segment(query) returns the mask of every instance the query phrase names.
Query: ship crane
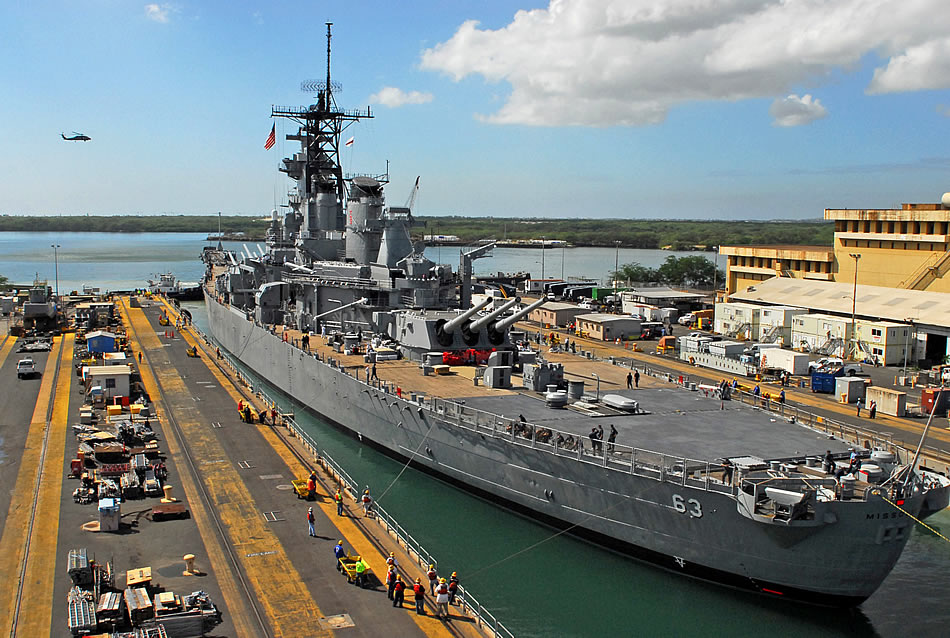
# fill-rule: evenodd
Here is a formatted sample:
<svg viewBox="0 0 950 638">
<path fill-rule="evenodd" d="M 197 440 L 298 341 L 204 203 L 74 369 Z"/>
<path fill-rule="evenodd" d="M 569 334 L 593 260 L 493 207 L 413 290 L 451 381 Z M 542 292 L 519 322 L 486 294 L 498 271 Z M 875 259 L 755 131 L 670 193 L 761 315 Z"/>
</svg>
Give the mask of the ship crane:
<svg viewBox="0 0 950 638">
<path fill-rule="evenodd" d="M 473 272 L 473 260 L 486 256 L 491 252 L 495 245 L 494 241 L 493 241 L 470 251 L 461 253 L 460 258 L 460 273 L 461 278 L 460 295 L 460 304 L 462 308 L 467 308 L 471 303 L 471 280 Z"/>
<path fill-rule="evenodd" d="M 419 182 L 421 176 L 417 176 L 415 183 L 407 200 L 405 207 L 411 211 L 415 203 L 419 190 Z"/>
</svg>

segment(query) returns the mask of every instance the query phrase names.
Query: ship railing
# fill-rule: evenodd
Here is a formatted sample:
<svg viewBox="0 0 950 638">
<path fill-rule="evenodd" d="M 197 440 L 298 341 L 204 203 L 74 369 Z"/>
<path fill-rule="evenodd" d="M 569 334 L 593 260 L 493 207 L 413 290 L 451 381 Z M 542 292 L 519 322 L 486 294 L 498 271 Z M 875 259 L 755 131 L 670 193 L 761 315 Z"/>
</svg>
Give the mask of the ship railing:
<svg viewBox="0 0 950 638">
<path fill-rule="evenodd" d="M 780 402 L 774 397 L 767 397 L 744 391 L 733 391 L 731 399 L 770 413 L 788 422 L 805 426 L 851 444 L 869 449 L 880 449 L 894 452 L 901 463 L 909 462 L 912 453 L 902 441 L 896 441 L 892 433 L 874 431 L 864 427 L 858 427 L 832 419 L 804 409 L 799 405 L 792 405 Z"/>
<path fill-rule="evenodd" d="M 517 446 L 528 447 L 557 456 L 601 466 L 605 468 L 664 482 L 670 482 L 702 490 L 734 494 L 736 488 L 725 479 L 730 475 L 721 464 L 703 460 L 691 459 L 605 441 L 592 442 L 588 437 L 537 425 L 524 421 L 469 407 L 454 401 L 438 397 L 419 400 L 421 408 L 429 411 L 444 421 L 480 434 L 497 438 Z"/>
<path fill-rule="evenodd" d="M 362 493 L 357 482 L 337 463 L 307 430 L 301 427 L 291 415 L 282 414 L 281 421 L 309 452 L 318 463 L 357 501 Z M 373 517 L 383 526 L 387 533 L 403 546 L 408 554 L 423 570 L 427 570 L 430 564 L 438 566 L 438 560 L 390 514 L 375 501 L 372 506 Z M 461 585 L 456 599 L 462 611 L 473 617 L 478 626 L 498 638 L 514 638 L 514 634 L 493 614 L 479 602 L 471 592 Z M 227 353 L 222 353 L 222 362 L 234 372 L 248 388 L 260 398 L 269 409 L 279 411 L 279 403 L 259 383 L 256 389 L 250 378 L 241 371 L 239 366 Z M 206 342 L 210 343 L 207 337 L 196 328 L 195 330 Z"/>
</svg>

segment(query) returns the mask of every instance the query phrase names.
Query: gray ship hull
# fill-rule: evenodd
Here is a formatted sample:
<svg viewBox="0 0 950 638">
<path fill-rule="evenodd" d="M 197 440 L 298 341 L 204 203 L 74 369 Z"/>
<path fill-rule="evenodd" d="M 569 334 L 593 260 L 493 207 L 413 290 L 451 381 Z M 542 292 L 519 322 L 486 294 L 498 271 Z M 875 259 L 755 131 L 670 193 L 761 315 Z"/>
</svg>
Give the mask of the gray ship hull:
<svg viewBox="0 0 950 638">
<path fill-rule="evenodd" d="M 820 521 L 767 524 L 741 512 L 748 504 L 729 486 L 691 483 L 686 473 L 676 476 L 630 471 L 610 466 L 603 458 L 594 459 L 521 440 L 487 422 L 475 423 L 455 413 L 455 404 L 428 401 L 423 404 L 376 389 L 353 376 L 306 353 L 250 320 L 247 315 L 205 294 L 212 335 L 218 343 L 268 382 L 318 415 L 399 459 L 411 459 L 417 466 L 496 502 L 500 499 L 516 509 L 591 538 L 604 545 L 677 572 L 726 585 L 824 605 L 854 606 L 872 594 L 891 570 L 907 541 L 912 522 L 877 496 L 863 501 L 827 503 Z M 914 496 L 903 505 L 911 514 L 920 509 L 922 497 Z"/>
</svg>

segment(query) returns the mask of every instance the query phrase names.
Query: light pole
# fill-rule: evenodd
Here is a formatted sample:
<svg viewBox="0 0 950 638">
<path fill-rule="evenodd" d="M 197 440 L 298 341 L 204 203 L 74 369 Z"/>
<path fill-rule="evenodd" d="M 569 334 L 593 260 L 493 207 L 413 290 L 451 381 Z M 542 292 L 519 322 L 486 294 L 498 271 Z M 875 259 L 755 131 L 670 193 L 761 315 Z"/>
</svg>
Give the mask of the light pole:
<svg viewBox="0 0 950 638">
<path fill-rule="evenodd" d="M 911 330 L 913 327 L 913 318 L 906 318 L 905 321 L 909 324 L 905 334 L 904 355 L 904 359 L 902 376 L 906 377 L 906 373 L 907 365 L 908 354 L 909 338 Z"/>
<path fill-rule="evenodd" d="M 621 241 L 615 239 L 615 268 L 613 276 L 613 287 L 616 292 L 616 282 L 619 276 L 619 248 Z"/>
<path fill-rule="evenodd" d="M 851 332 L 851 337 L 852 341 L 850 354 L 852 359 L 854 358 L 857 350 L 857 339 L 855 331 L 856 305 L 856 291 L 858 268 L 858 264 L 861 254 L 857 253 L 849 253 L 849 257 L 853 258 L 855 263 L 854 273 L 852 303 Z"/>
<path fill-rule="evenodd" d="M 561 274 L 561 280 L 564 281 L 564 273 L 565 251 L 565 244 L 562 244 L 562 253 Z"/>
<path fill-rule="evenodd" d="M 55 283 L 55 291 L 57 302 L 59 302 L 58 281 L 58 255 L 57 250 L 62 246 L 57 244 L 52 244 L 51 246 L 54 251 L 54 261 Z"/>
<path fill-rule="evenodd" d="M 545 236 L 541 236 L 542 243 L 541 248 L 541 269 L 542 291 L 544 290 L 544 286 L 543 282 L 545 274 L 545 264 L 544 260 L 545 256 Z"/>
<path fill-rule="evenodd" d="M 714 271 L 713 300 L 715 305 L 717 299 L 717 280 L 718 258 L 718 252 L 719 246 L 714 246 Z"/>
</svg>

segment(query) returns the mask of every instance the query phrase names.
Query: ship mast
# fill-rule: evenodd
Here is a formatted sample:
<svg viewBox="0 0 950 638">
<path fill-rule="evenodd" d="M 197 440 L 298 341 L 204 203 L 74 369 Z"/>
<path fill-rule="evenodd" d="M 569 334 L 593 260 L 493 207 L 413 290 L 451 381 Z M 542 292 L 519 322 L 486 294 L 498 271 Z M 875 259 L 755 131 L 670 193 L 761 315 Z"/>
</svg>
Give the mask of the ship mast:
<svg viewBox="0 0 950 638">
<path fill-rule="evenodd" d="M 298 107 L 272 106 L 272 117 L 286 118 L 298 123 L 300 127 L 298 135 L 288 135 L 287 139 L 299 140 L 306 151 L 305 167 L 294 166 L 285 160 L 285 166 L 279 169 L 297 180 L 303 167 L 303 191 L 299 194 L 308 199 L 320 192 L 335 191 L 339 202 L 345 202 L 347 193 L 339 151 L 341 135 L 351 124 L 361 119 L 374 118 L 368 106 L 365 111 L 340 109 L 337 105 L 333 94 L 342 91 L 342 85 L 331 80 L 330 64 L 332 23 L 327 22 L 327 65 L 325 81 L 308 80 L 301 83 L 301 91 L 317 94 L 316 104 Z"/>
</svg>

